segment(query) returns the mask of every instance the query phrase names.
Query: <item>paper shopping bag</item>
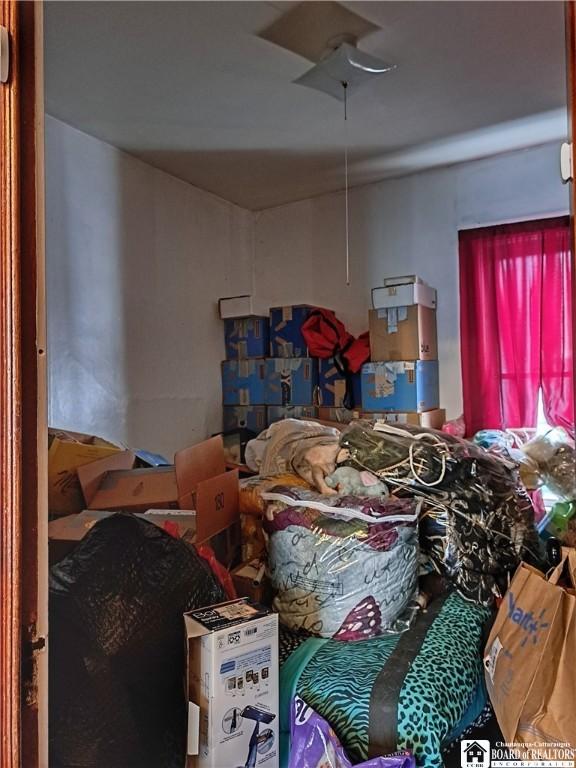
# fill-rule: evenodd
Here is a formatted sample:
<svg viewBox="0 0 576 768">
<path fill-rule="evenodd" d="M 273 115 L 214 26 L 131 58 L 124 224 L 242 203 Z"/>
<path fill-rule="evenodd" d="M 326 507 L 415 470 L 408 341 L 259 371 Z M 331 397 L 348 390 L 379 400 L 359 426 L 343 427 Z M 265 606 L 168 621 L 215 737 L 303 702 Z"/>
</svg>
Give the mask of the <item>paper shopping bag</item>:
<svg viewBox="0 0 576 768">
<path fill-rule="evenodd" d="M 561 563 L 548 578 L 535 569 L 523 563 L 519 566 L 498 613 L 487 644 L 484 661 L 487 688 L 501 729 L 506 741 L 531 745 L 535 744 L 566 743 L 576 748 L 576 591 L 576 550 L 563 547 Z"/>
</svg>

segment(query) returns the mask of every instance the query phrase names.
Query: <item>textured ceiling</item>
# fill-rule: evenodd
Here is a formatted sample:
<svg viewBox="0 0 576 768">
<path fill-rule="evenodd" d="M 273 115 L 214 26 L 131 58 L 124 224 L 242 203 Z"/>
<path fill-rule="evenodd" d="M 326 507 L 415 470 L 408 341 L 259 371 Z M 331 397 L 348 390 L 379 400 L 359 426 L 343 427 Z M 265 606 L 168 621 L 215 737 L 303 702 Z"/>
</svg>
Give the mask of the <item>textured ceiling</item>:
<svg viewBox="0 0 576 768">
<path fill-rule="evenodd" d="M 347 134 L 351 149 L 350 176 L 353 184 L 559 138 L 565 130 L 565 82 L 563 4 L 559 2 L 355 2 L 342 4 L 379 28 L 362 39 L 360 48 L 397 65 L 397 69 L 350 94 L 348 123 L 344 126 L 340 102 L 292 83 L 310 67 L 309 60 L 257 36 L 297 4 L 277 2 L 49 2 L 45 4 L 46 65 L 46 101 L 48 113 L 198 186 L 253 210 L 335 190 L 342 187 L 342 148 Z"/>
</svg>

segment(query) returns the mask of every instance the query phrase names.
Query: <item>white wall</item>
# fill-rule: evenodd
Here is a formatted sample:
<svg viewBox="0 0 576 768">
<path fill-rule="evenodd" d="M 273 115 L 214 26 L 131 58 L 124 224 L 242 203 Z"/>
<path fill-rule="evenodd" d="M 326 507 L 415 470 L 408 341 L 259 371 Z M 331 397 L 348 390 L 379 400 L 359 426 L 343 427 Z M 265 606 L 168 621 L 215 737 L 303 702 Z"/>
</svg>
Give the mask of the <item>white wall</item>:
<svg viewBox="0 0 576 768">
<path fill-rule="evenodd" d="M 49 379 L 49 419 L 51 425 L 94 433 L 137 447 L 163 452 L 170 457 L 174 450 L 199 440 L 221 428 L 220 362 L 224 355 L 222 326 L 214 302 L 219 296 L 252 291 L 253 232 L 251 214 L 157 170 L 49 116 L 46 120 L 47 282 Z"/>
<path fill-rule="evenodd" d="M 442 403 L 453 417 L 461 411 L 457 242 L 458 229 L 563 213 L 568 211 L 568 189 L 559 181 L 557 145 L 550 145 L 353 189 L 350 198 L 352 285 L 345 286 L 343 195 L 327 195 L 253 214 L 188 185 L 48 116 L 46 122 L 48 335 L 49 339 L 49 418 L 52 425 L 100 434 L 129 445 L 172 454 L 175 449 L 202 439 L 221 426 L 220 362 L 224 355 L 222 325 L 215 306 L 217 297 L 253 291 L 273 304 L 310 302 L 334 308 L 355 334 L 366 329 L 371 286 L 380 284 L 385 275 L 417 273 L 439 289 L 438 321 Z"/>
<path fill-rule="evenodd" d="M 366 330 L 371 287 L 382 284 L 383 276 L 417 273 L 438 289 L 438 329 L 442 403 L 451 417 L 458 416 L 462 406 L 460 360 L 458 283 L 458 229 L 566 213 L 569 205 L 568 189 L 559 180 L 559 145 L 553 144 L 357 188 L 350 193 L 352 283 L 345 286 L 344 203 L 342 194 L 327 195 L 272 209 L 256 214 L 255 235 L 255 270 L 257 294 L 273 303 L 314 303 L 335 309 L 354 334 Z"/>
</svg>

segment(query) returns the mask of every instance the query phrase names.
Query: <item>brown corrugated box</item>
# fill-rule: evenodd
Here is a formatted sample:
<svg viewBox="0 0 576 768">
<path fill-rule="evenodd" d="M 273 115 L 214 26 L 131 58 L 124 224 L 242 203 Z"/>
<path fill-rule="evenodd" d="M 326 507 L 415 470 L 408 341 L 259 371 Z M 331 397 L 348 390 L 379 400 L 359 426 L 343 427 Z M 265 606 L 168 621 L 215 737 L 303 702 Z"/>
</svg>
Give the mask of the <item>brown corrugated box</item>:
<svg viewBox="0 0 576 768">
<path fill-rule="evenodd" d="M 425 360 L 436 360 L 438 355 L 437 340 L 436 310 L 418 305 L 390 309 L 369 310 L 369 324 L 371 359 L 374 362 Z"/>
<path fill-rule="evenodd" d="M 203 541 L 222 531 L 238 520 L 238 470 L 226 471 L 226 467 L 222 436 L 217 436 L 175 454 L 175 466 L 127 470 L 112 470 L 104 474 L 97 489 L 87 505 L 90 510 L 122 510 L 136 512 L 143 512 L 149 509 L 178 509 L 195 510 L 197 514 L 197 539 Z"/>
<path fill-rule="evenodd" d="M 361 418 L 372 420 L 382 420 L 389 424 L 401 426 L 403 424 L 408 424 L 432 429 L 441 430 L 446 420 L 446 413 L 444 409 L 433 409 L 422 413 L 412 412 L 396 413 L 398 412 L 368 412 L 361 414 Z"/>
<path fill-rule="evenodd" d="M 124 450 L 101 438 L 92 435 L 56 429 L 49 429 L 48 469 L 48 507 L 51 515 L 66 515 L 81 511 L 85 506 L 83 495 L 77 472 L 78 468 L 104 458 L 108 458 Z"/>
</svg>

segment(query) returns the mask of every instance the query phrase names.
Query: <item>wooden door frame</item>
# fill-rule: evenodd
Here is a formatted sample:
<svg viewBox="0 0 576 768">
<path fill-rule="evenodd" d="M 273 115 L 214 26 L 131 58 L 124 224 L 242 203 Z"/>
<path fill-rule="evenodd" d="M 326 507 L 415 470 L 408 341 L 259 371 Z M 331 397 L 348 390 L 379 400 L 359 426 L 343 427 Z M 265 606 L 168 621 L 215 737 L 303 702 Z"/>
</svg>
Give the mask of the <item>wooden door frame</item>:
<svg viewBox="0 0 576 768">
<path fill-rule="evenodd" d="M 47 571 L 39 570 L 39 562 L 45 563 L 44 550 L 48 544 L 44 522 L 47 518 L 44 462 L 46 427 L 43 260 L 43 172 L 42 7 L 40 3 L 0 0 L 0 23 L 8 29 L 10 45 L 10 70 L 8 82 L 0 85 L 0 579 L 0 765 L 4 768 L 39 768 L 47 765 L 47 662 L 46 657 Z"/>
</svg>

